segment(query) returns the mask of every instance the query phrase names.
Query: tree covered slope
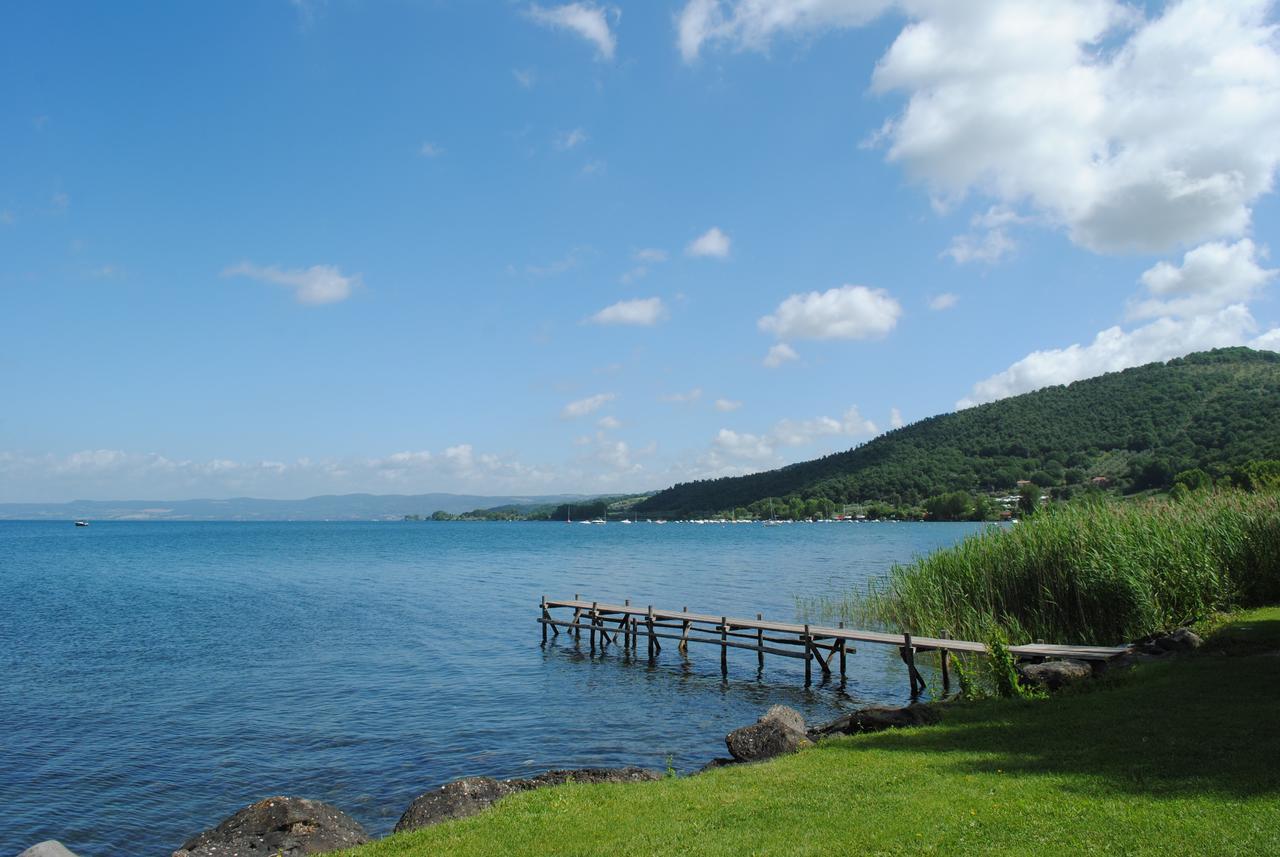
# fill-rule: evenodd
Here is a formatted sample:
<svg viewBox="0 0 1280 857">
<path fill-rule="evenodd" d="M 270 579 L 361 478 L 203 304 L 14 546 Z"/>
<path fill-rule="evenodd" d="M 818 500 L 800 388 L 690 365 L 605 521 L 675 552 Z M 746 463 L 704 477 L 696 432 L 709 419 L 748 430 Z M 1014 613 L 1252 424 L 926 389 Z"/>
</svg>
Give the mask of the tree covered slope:
<svg viewBox="0 0 1280 857">
<path fill-rule="evenodd" d="M 887 433 L 857 448 L 764 473 L 679 484 L 655 495 L 636 508 L 640 514 L 695 515 L 746 507 L 765 498 L 827 499 L 841 504 L 874 500 L 911 505 L 946 491 L 1005 490 L 1026 478 L 1043 487 L 1076 485 L 1104 475 L 1112 486 L 1132 491 L 1167 486 L 1177 472 L 1199 467 L 1216 477 L 1249 460 L 1280 458 L 1280 353 L 1233 348 L 1199 353 L 1013 397 L 953 413 L 932 417 Z"/>
</svg>

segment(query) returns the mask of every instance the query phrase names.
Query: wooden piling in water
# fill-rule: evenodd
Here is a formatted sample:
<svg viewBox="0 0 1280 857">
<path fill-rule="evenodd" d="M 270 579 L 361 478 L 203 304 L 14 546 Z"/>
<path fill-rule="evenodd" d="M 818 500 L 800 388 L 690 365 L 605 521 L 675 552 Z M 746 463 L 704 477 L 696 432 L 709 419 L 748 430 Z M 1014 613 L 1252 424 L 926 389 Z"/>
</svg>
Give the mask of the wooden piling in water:
<svg viewBox="0 0 1280 857">
<path fill-rule="evenodd" d="M 727 676 L 727 645 L 728 623 L 727 617 L 722 616 L 720 628 L 721 630 L 721 656 L 720 658 L 722 675 Z"/>
<path fill-rule="evenodd" d="M 758 653 L 758 669 L 763 672 L 764 666 L 764 633 L 762 628 L 758 628 L 756 633 Z M 757 613 L 756 616 L 758 622 L 763 620 L 762 613 Z"/>
<path fill-rule="evenodd" d="M 940 668 L 944 696 L 950 692 L 950 671 L 949 667 L 950 653 L 948 649 L 944 647 L 939 649 L 940 657 Z M 949 631 L 943 630 L 940 636 L 944 639 L 949 639 Z"/>
</svg>

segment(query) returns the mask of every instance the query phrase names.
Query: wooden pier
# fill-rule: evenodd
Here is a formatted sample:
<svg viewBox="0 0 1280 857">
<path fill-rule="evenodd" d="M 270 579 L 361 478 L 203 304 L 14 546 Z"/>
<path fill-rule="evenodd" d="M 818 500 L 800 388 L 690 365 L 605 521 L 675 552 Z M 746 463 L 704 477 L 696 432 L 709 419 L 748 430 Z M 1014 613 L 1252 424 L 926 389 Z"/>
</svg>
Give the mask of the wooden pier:
<svg viewBox="0 0 1280 857">
<path fill-rule="evenodd" d="M 749 619 L 688 612 L 687 606 L 679 611 L 633 606 L 628 598 L 623 604 L 584 600 L 578 594 L 571 600 L 550 600 L 544 597 L 540 605 L 543 643 L 563 628 L 579 643 L 585 630 L 592 651 L 613 646 L 625 652 L 637 653 L 639 638 L 645 638 L 648 658 L 653 659 L 662 651 L 662 640 L 674 640 L 678 651 L 686 655 L 691 641 L 720 646 L 721 672 L 727 676 L 729 647 L 757 652 L 759 668 L 763 668 L 765 654 L 804 660 L 805 684 L 811 684 L 815 663 L 825 680 L 837 669 L 842 679 L 847 673 L 847 655 L 855 651 L 854 644 L 863 643 L 896 646 L 907 669 L 913 697 L 921 693 L 927 685 L 916 665 L 916 654 L 938 651 L 943 694 L 950 692 L 950 655 L 956 653 L 986 654 L 985 643 L 938 637 L 848 629 L 840 622 L 836 627 L 768 621 L 761 614 Z M 1037 643 L 1007 647 L 1019 659 L 1069 658 L 1104 662 L 1129 652 L 1129 647 L 1072 646 Z M 572 611 L 572 615 L 552 614 L 552 610 Z"/>
</svg>

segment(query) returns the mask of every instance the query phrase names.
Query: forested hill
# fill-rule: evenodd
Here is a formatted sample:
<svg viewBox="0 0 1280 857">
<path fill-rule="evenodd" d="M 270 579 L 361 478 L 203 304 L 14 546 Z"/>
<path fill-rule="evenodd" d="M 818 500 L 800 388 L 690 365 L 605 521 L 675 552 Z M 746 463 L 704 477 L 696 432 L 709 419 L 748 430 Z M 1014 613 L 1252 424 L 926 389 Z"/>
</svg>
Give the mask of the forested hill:
<svg viewBox="0 0 1280 857">
<path fill-rule="evenodd" d="M 675 516 L 704 515 L 752 506 L 767 498 L 825 499 L 840 503 L 875 501 L 909 505 L 948 491 L 1002 491 L 1025 479 L 1047 488 L 1089 484 L 1098 475 L 1122 490 L 1166 487 L 1177 472 L 1199 467 L 1215 477 L 1248 460 L 1280 458 L 1280 353 L 1231 348 L 1200 353 L 1025 394 L 949 414 L 932 417 L 889 432 L 855 449 L 759 474 L 679 484 L 655 495 L 636 508 L 639 514 Z"/>
</svg>

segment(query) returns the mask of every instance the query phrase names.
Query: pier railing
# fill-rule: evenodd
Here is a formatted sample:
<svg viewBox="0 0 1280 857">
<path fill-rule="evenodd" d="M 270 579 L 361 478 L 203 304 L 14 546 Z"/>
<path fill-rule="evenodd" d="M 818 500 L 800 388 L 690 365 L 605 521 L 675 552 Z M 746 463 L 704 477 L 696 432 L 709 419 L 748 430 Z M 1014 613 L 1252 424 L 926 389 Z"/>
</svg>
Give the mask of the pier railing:
<svg viewBox="0 0 1280 857">
<path fill-rule="evenodd" d="M 689 642 L 720 646 L 721 673 L 727 674 L 729 648 L 756 651 L 759 665 L 763 669 L 765 654 L 804 660 L 805 684 L 811 683 L 815 664 L 825 678 L 838 669 L 841 678 L 847 674 L 847 657 L 858 643 L 896 646 L 907 669 L 913 696 L 922 692 L 927 685 L 915 662 L 917 653 L 938 651 L 943 694 L 950 691 L 950 656 L 953 652 L 983 654 L 988 650 L 984 643 L 939 637 L 851 629 L 838 622 L 837 627 L 769 621 L 758 613 L 754 619 L 690 612 L 686 606 L 679 611 L 633 606 L 628 598 L 621 604 L 581 599 L 579 595 L 570 600 L 542 599 L 540 606 L 543 643 L 547 642 L 549 633 L 559 636 L 561 627 L 579 643 L 585 630 L 591 650 L 612 646 L 635 654 L 639 639 L 644 638 L 649 659 L 661 653 L 663 640 L 674 640 L 678 651 L 687 655 Z M 1125 647 L 1074 646 L 1037 643 L 1007 647 L 1011 655 L 1026 660 L 1062 657 L 1104 662 L 1130 651 Z"/>
</svg>

